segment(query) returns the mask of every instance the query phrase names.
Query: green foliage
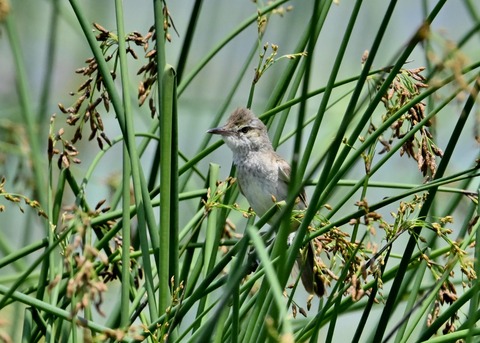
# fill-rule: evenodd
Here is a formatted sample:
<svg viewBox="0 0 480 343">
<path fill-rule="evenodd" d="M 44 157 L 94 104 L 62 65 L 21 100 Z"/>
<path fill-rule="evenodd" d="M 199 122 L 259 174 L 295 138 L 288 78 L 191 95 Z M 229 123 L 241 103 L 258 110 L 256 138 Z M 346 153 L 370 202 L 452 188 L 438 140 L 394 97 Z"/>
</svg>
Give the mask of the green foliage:
<svg viewBox="0 0 480 343">
<path fill-rule="evenodd" d="M 456 42 L 444 39 L 434 28 L 435 19 L 447 8 L 447 0 L 439 1 L 430 9 L 426 0 L 422 2 L 423 22 L 406 41 L 389 41 L 398 2 L 391 0 L 381 11 L 381 21 L 359 64 L 360 73 L 340 78 L 364 3 L 339 2 L 350 10 L 342 20 L 342 40 L 327 48 L 336 51 L 328 75 L 318 75 L 325 23 L 332 14 L 332 1 L 296 2 L 292 8 L 287 0 L 251 5 L 251 14 L 202 57 L 192 47 L 207 36 L 198 27 L 198 18 L 203 18 L 202 1 L 195 1 L 185 33 L 175 26 L 176 17 L 169 10 L 167 1 L 155 0 L 152 5 L 153 21 L 148 32 L 125 32 L 124 21 L 129 21 L 121 0 L 114 1 L 115 28 L 94 22 L 80 0 L 70 0 L 65 9 L 52 0 L 52 32 L 67 7 L 82 30 L 70 39 L 88 41 L 90 58 L 76 72 L 79 86 L 70 103 L 61 100 L 66 94 L 51 94 L 51 76 L 47 73 L 40 102 L 54 98 L 61 113 L 46 118 L 44 105 L 35 113 L 15 17 L 4 0 L 0 0 L 1 40 L 8 40 L 17 85 L 19 120 L 0 122 L 0 160 L 8 167 L 8 160 L 19 159 L 21 167 L 15 178 L 0 174 L 0 217 L 8 215 L 25 238 L 20 249 L 15 249 L 19 239 L 0 232 L 0 311 L 0 338 L 6 342 L 18 339 L 28 342 L 124 341 L 175 342 L 306 342 L 310 341 L 399 342 L 478 342 L 480 249 L 476 242 L 480 234 L 478 191 L 479 174 L 477 97 L 480 85 L 478 56 L 469 56 L 461 49 L 479 33 L 478 5 L 466 0 L 453 6 L 467 8 L 471 19 Z M 179 148 L 181 140 L 191 141 L 181 129 L 186 121 L 180 110 L 185 93 L 230 43 L 236 46 L 240 34 L 251 35 L 252 46 L 236 75 L 232 74 L 215 101 L 222 105 L 209 127 L 215 127 L 231 110 L 234 95 L 246 80 L 251 86 L 243 97 L 268 125 L 275 147 L 290 142 L 293 149 L 291 197 L 255 221 L 255 214 L 241 203 L 233 169 L 226 179 L 220 175 L 218 160 L 205 167 L 221 144 L 195 126 L 195 152 L 191 157 Z M 311 240 L 317 252 L 317 272 L 327 285 L 327 295 L 320 299 L 306 295 L 292 271 L 299 250 Z M 297 13 L 310 13 L 295 27 L 286 27 L 297 45 L 290 51 L 266 40 L 272 21 L 281 21 Z M 87 187 L 97 175 L 103 161 L 114 153 L 122 164 L 120 170 L 109 170 L 108 198 L 93 202 Z M 292 213 L 293 202 L 304 186 L 309 194 L 309 209 Z M 298 234 L 287 247 L 289 220 L 299 220 Z M 106 121 L 118 124 L 121 136 L 109 139 Z M 259 232 L 276 211 L 283 211 L 278 224 Z M 177 62 L 170 61 L 168 51 L 182 40 Z M 274 79 L 263 105 L 257 91 Z M 80 159 L 88 149 L 96 151 L 89 164 Z M 474 154 L 463 146 L 460 136 L 478 148 Z M 424 53 L 423 63 L 409 61 L 413 53 Z M 58 35 L 52 34 L 47 44 L 53 52 Z M 54 58 L 48 60 L 46 71 L 56 70 Z M 141 111 L 146 130 L 139 129 Z"/>
</svg>

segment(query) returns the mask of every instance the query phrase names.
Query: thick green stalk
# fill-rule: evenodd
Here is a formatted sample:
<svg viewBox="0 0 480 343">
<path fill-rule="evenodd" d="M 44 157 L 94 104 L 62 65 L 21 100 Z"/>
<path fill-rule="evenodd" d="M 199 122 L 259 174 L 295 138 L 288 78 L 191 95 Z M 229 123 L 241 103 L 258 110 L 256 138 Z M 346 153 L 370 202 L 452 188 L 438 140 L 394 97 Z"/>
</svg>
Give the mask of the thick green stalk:
<svg viewBox="0 0 480 343">
<path fill-rule="evenodd" d="M 126 327 L 129 321 L 129 293 L 128 289 L 130 282 L 130 217 L 129 207 L 130 203 L 130 180 L 131 176 L 130 159 L 128 153 L 127 142 L 124 141 L 123 153 L 122 180 L 122 241 L 122 273 L 121 278 L 122 282 L 121 289 L 121 312 L 120 325 Z M 120 53 L 119 56 L 121 75 L 122 91 L 123 96 L 122 100 L 125 116 L 131 115 L 132 109 L 128 88 L 129 84 L 129 79 L 127 69 L 126 53 Z M 118 45 L 120 51 L 126 51 L 126 45 L 124 40 L 125 34 L 123 24 L 123 11 L 122 4 L 117 1 L 115 6 L 116 12 L 116 19 L 119 38 Z"/>
<path fill-rule="evenodd" d="M 159 109 L 160 131 L 160 199 L 159 246 L 160 250 L 157 259 L 159 284 L 158 295 L 158 305 L 161 312 L 165 311 L 170 304 L 170 292 L 169 288 L 170 282 L 170 249 L 174 249 L 177 247 L 170 247 L 170 215 L 171 205 L 170 201 L 171 183 L 171 171 L 170 167 L 172 160 L 172 127 L 173 113 L 172 96 L 166 94 L 173 91 L 170 80 L 174 74 L 172 67 L 166 68 L 165 49 L 165 40 L 163 4 L 161 0 L 154 0 L 154 13 L 156 37 L 157 84 L 158 100 L 157 108 Z"/>
<path fill-rule="evenodd" d="M 174 107 L 174 91 L 175 75 L 172 68 L 169 65 L 162 74 L 162 89 L 160 119 L 160 145 L 161 149 L 160 156 L 160 232 L 160 236 L 159 273 L 159 307 L 163 312 L 170 304 L 170 287 L 171 277 L 178 275 L 178 234 L 175 223 L 172 219 L 172 214 L 177 205 L 174 198 L 172 200 L 172 193 L 178 191 L 173 181 L 177 174 L 176 170 L 172 170 L 172 164 L 176 165 L 176 160 L 178 155 L 171 153 L 176 151 L 176 146 L 173 140 L 174 134 L 174 122 L 175 118 Z"/>
<path fill-rule="evenodd" d="M 131 280 L 130 275 L 130 257 L 131 235 L 130 204 L 130 180 L 131 172 L 129 156 L 125 144 L 123 149 L 122 188 L 122 249 L 121 253 L 122 261 L 121 290 L 120 327 L 126 327 L 129 323 L 129 314 L 130 312 L 129 307 L 130 303 L 129 292 L 129 288 Z"/>
<path fill-rule="evenodd" d="M 204 246 L 203 247 L 203 277 L 206 277 L 211 271 L 216 261 L 221 235 L 220 237 L 221 231 L 217 229 L 217 218 L 219 210 L 214 208 L 208 215 Z M 210 164 L 208 180 L 209 180 L 209 188 L 211 192 L 215 192 L 217 188 L 216 185 L 218 178 L 220 166 L 216 164 Z M 205 295 L 199 302 L 197 310 L 197 317 L 204 311 L 209 299 L 208 295 Z M 194 332 L 203 324 L 200 320 L 195 328 L 194 326 Z"/>
<path fill-rule="evenodd" d="M 179 154 L 178 139 L 179 141 L 177 96 L 176 76 L 174 70 L 171 69 L 167 71 L 165 76 L 167 89 L 169 90 L 167 93 L 171 99 L 167 99 L 166 103 L 172 103 L 171 136 L 171 153 L 170 176 L 171 174 L 170 182 L 171 184 L 170 191 L 170 245 L 169 268 L 169 274 L 175 288 L 177 288 L 182 280 L 179 279 L 179 220 L 180 216 L 179 207 L 180 190 L 179 183 L 179 175 L 178 171 L 179 167 L 179 162 L 178 158 Z"/>
<path fill-rule="evenodd" d="M 118 35 L 118 53 L 120 64 L 120 70 L 122 85 L 122 108 L 115 108 L 117 114 L 117 118 L 122 118 L 124 123 L 123 131 L 126 136 L 126 147 L 128 151 L 130 159 L 135 201 L 139 217 L 138 226 L 139 231 L 146 231 L 148 227 L 154 251 L 157 251 L 158 243 L 155 221 L 152 205 L 144 176 L 142 171 L 141 164 L 138 154 L 135 141 L 135 129 L 131 104 L 130 87 L 126 55 L 125 32 L 123 20 L 124 16 L 123 11 L 123 5 L 121 0 L 116 0 L 115 4 Z M 149 302 L 150 308 L 150 316 L 153 318 L 158 317 L 152 301 Z M 144 263 L 149 257 L 148 252 L 144 256 Z M 100 61 L 105 62 L 103 55 L 98 63 L 100 69 Z M 102 75 L 105 79 L 103 72 Z"/>
</svg>

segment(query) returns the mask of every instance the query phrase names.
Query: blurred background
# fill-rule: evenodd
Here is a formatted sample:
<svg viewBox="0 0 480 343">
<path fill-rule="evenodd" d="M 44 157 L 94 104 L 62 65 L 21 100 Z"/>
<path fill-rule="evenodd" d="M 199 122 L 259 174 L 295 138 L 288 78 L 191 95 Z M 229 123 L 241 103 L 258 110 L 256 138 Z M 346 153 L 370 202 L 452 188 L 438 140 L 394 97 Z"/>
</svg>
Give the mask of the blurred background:
<svg viewBox="0 0 480 343">
<path fill-rule="evenodd" d="M 299 36 L 310 17 L 311 3 L 304 0 L 295 0 L 284 3 L 285 13 L 272 15 L 262 41 L 258 42 L 257 26 L 255 22 L 219 52 L 184 89 L 181 85 L 208 53 L 248 18 L 256 15 L 259 4 L 247 0 L 239 1 L 210 0 L 203 3 L 192 47 L 178 87 L 183 89 L 179 99 L 179 147 L 184 156 L 191 157 L 197 153 L 197 147 L 205 137 L 207 129 L 213 126 L 215 117 L 222 107 L 236 77 L 253 48 L 259 51 L 266 42 L 278 45 L 278 55 L 298 53 L 295 49 Z M 83 80 L 74 70 L 84 66 L 91 53 L 68 1 L 50 0 L 14 0 L 11 5 L 29 83 L 30 100 L 35 112 L 44 119 L 39 134 L 44 144 L 40 149 L 45 155 L 50 116 L 57 112 L 55 128 L 64 127 L 64 116 L 58 109 L 58 102 L 70 106 L 73 100 L 69 93 L 75 92 Z M 29 171 L 22 156 L 26 152 L 24 128 L 20 125 L 21 117 L 14 64 L 8 38 L 0 25 L 0 154 L 0 175 L 12 180 Z M 343 0 L 331 8 L 314 54 L 307 57 L 312 59 L 313 71 L 309 86 L 313 90 L 325 86 L 342 40 L 353 5 L 352 1 Z M 398 2 L 393 19 L 374 64 L 375 69 L 391 65 L 422 23 L 426 13 L 435 5 L 436 1 L 403 0 Z M 358 75 L 362 68 L 361 57 L 370 48 L 389 2 L 382 0 L 371 0 L 364 3 L 342 64 L 338 81 Z M 433 50 L 440 60 L 475 23 L 475 14 L 463 1 L 449 0 L 431 26 Z M 86 194 L 89 202 L 93 205 L 110 194 L 119 177 L 122 163 L 118 156 L 121 152 L 121 145 L 109 151 L 96 170 L 88 185 Z M 167 44 L 166 61 L 176 69 L 194 1 L 167 1 L 168 8 L 176 30 L 171 29 L 171 43 Z M 152 3 L 145 1 L 125 0 L 125 31 L 146 34 L 153 23 Z M 381 173 L 376 174 L 373 181 L 392 181 L 417 184 L 424 181 L 420 173 L 409 171 L 415 170 L 416 161 L 404 158 L 393 158 Z M 283 70 L 289 62 L 284 58 L 273 65 L 256 86 L 252 109 L 258 116 L 263 113 L 270 94 Z M 115 31 L 115 13 L 112 1 L 85 0 L 81 2 L 91 23 L 98 23 L 109 30 Z M 324 152 L 342 117 L 348 101 L 348 97 L 329 109 L 316 148 L 319 155 Z M 43 228 L 29 232 L 29 237 L 16 229 L 24 225 L 22 216 L 2 216 L 0 230 L 10 237 L 19 236 L 11 241 L 20 247 L 26 242 L 43 237 Z M 479 131 L 473 118 L 467 130 L 472 135 L 463 137 L 450 168 L 468 165 L 478 153 L 478 145 L 472 138 Z M 445 124 L 437 127 L 438 146 L 443 149 L 451 131 L 450 118 L 458 116 L 463 105 L 462 98 L 457 102 L 453 102 L 442 111 L 436 120 Z M 225 121 L 231 111 L 237 107 L 246 105 L 257 62 L 249 66 L 222 120 Z M 231 153 L 223 146 L 198 163 L 198 169 L 205 173 L 209 162 L 220 163 L 222 179 L 230 173 Z M 82 164 L 73 166 L 77 175 L 84 174 L 99 150 L 95 143 L 84 140 L 77 146 Z M 427 56 L 420 46 L 412 54 L 407 69 L 426 66 L 434 62 L 435 56 Z M 138 112 L 135 124 L 138 131 L 147 130 L 151 121 L 148 105 L 134 109 Z M 103 116 L 106 134 L 112 138 L 119 136 L 120 132 L 112 110 Z M 480 52 L 479 36 L 460 48 L 467 65 L 471 56 L 478 56 Z M 141 63 L 130 58 L 130 77 L 132 90 L 137 89 L 141 77 L 136 75 Z M 322 95 L 309 99 L 307 103 L 307 116 L 315 115 Z M 46 103 L 40 103 L 46 78 L 51 78 L 51 92 Z M 341 318 L 346 338 L 357 322 L 346 317 Z M 279 147 L 280 153 L 289 161 L 292 153 L 292 141 Z M 336 88 L 331 100 L 340 99 L 351 86 Z M 371 202 L 381 199 L 386 195 L 380 191 L 369 196 Z M 348 176 L 354 179 L 363 174 L 363 166 L 359 165 L 358 174 L 354 171 Z M 203 181 L 199 179 L 188 186 L 192 189 L 202 187 Z M 53 10 L 61 12 L 60 20 L 51 22 Z M 50 35 L 58 36 L 56 46 L 48 45 Z M 194 210 L 196 203 L 182 205 L 184 211 Z M 18 183 L 15 191 L 20 192 L 29 185 Z M 151 163 L 148 152 L 143 161 L 146 167 Z M 46 67 L 53 58 L 54 69 L 50 70 Z M 240 198 L 240 206 L 247 207 L 245 200 Z M 295 124 L 293 120 L 286 125 L 293 129 Z M 241 220 L 240 216 L 234 214 L 234 221 Z M 139 47 L 136 51 L 140 56 L 143 52 Z"/>
</svg>

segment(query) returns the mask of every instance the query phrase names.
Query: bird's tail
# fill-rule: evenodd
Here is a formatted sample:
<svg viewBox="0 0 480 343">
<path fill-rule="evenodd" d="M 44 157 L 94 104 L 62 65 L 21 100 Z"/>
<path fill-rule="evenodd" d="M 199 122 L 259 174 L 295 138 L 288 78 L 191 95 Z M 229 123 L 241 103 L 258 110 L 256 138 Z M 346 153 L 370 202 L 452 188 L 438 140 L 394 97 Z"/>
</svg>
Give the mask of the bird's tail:
<svg viewBox="0 0 480 343">
<path fill-rule="evenodd" d="M 300 274 L 302 282 L 306 291 L 311 294 L 315 294 L 320 297 L 325 294 L 325 286 L 323 281 L 321 277 L 321 272 L 316 262 L 315 255 L 315 251 L 312 242 L 309 242 L 300 252 L 297 257 L 296 262 L 300 271 Z"/>
</svg>

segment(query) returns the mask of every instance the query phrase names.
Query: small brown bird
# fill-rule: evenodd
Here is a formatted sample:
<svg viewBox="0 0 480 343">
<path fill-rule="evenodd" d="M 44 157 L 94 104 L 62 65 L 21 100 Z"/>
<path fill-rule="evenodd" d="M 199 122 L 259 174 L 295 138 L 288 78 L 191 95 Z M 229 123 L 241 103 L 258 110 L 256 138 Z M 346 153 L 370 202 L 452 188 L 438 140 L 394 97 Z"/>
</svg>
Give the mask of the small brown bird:
<svg viewBox="0 0 480 343">
<path fill-rule="evenodd" d="M 263 216 L 273 205 L 275 201 L 287 200 L 288 184 L 290 180 L 291 169 L 289 163 L 275 152 L 269 139 L 266 126 L 249 110 L 245 108 L 239 108 L 232 113 L 224 126 L 207 130 L 208 133 L 221 135 L 227 145 L 233 153 L 233 161 L 237 168 L 237 178 L 240 190 L 258 216 Z M 307 292 L 321 296 L 325 293 L 325 288 L 316 265 L 313 245 L 310 243 L 302 249 L 297 258 L 297 263 L 301 272 L 301 280 Z M 300 210 L 306 209 L 307 205 L 305 193 L 303 189 L 293 209 Z M 292 222 L 291 233 L 289 237 L 289 241 L 293 240 L 294 234 L 298 227 L 298 222 Z M 270 223 L 275 222 L 277 215 L 270 219 Z"/>
</svg>

